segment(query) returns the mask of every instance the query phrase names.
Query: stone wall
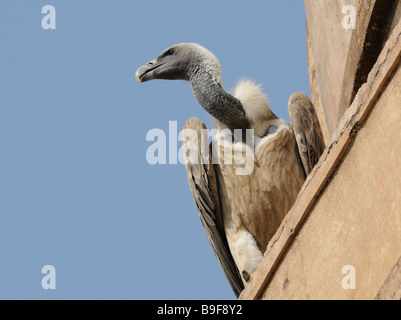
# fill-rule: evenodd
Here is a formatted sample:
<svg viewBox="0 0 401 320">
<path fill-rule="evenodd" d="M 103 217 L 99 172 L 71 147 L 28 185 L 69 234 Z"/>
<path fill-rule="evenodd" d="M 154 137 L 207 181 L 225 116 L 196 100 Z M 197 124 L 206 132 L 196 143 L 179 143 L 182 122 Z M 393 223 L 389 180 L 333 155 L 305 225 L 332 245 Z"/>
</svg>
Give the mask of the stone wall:
<svg viewBox="0 0 401 320">
<path fill-rule="evenodd" d="M 264 259 L 241 295 L 240 299 L 354 299 L 395 298 L 401 296 L 401 269 L 399 260 L 401 256 L 401 44 L 400 1 L 379 1 L 305 0 L 307 23 L 307 42 L 312 100 L 317 108 L 325 135 L 327 147 L 319 162 L 307 179 L 295 203 L 268 246 Z M 356 29 L 344 29 L 341 22 L 344 16 L 342 9 L 345 5 L 353 5 L 356 10 Z"/>
</svg>

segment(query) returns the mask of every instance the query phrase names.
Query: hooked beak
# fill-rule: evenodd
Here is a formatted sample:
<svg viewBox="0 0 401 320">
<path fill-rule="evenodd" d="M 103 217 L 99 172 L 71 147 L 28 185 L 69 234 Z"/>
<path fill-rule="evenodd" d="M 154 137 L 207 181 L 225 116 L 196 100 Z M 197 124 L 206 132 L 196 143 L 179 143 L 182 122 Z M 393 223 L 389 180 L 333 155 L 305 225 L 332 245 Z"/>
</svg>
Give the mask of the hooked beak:
<svg viewBox="0 0 401 320">
<path fill-rule="evenodd" d="M 163 63 L 157 62 L 157 59 L 155 59 L 142 66 L 138 68 L 135 74 L 135 79 L 136 77 L 137 81 L 141 83 L 144 82 L 154 79 L 157 74 L 155 70 L 156 70 L 160 67 L 166 63 Z"/>
</svg>

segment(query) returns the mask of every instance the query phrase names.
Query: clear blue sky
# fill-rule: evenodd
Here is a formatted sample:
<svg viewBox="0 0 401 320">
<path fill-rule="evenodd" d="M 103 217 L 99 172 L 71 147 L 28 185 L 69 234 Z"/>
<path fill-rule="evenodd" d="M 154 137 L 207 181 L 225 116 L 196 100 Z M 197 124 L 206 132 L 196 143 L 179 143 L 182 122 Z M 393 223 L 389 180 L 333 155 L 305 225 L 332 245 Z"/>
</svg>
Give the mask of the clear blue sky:
<svg viewBox="0 0 401 320">
<path fill-rule="evenodd" d="M 235 298 L 208 243 L 190 193 L 183 164 L 150 166 L 146 160 L 146 150 L 153 143 L 146 141 L 146 133 L 155 127 L 168 131 L 169 121 L 177 121 L 180 129 L 188 117 L 198 116 L 210 126 L 209 117 L 196 101 L 188 83 L 180 81 L 153 81 L 143 84 L 137 83 L 134 77 L 136 68 L 154 58 L 169 45 L 182 42 L 197 42 L 214 52 L 222 64 L 224 86 L 231 89 L 241 77 L 251 78 L 262 84 L 276 114 L 288 121 L 287 100 L 292 92 L 303 91 L 309 95 L 303 1 L 292 0 L 280 1 L 253 0 L 243 1 L 153 1 L 1 0 L 0 8 L 0 298 L 32 299 L 231 299 Z M 44 290 L 41 285 L 43 265 L 53 265 L 56 270 L 56 290 Z M 56 30 L 42 30 L 42 7 L 49 4 L 56 8 Z"/>
</svg>

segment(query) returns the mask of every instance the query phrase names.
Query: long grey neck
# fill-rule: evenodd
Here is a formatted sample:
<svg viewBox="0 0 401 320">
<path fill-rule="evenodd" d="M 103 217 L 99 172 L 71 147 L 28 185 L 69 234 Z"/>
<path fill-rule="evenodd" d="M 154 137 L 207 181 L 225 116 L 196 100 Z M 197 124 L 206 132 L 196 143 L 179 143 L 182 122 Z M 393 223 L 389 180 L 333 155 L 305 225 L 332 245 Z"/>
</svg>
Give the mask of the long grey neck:
<svg viewBox="0 0 401 320">
<path fill-rule="evenodd" d="M 215 77 L 207 72 L 203 72 L 199 69 L 193 73 L 189 80 L 190 83 L 195 96 L 197 100 L 208 113 L 227 126 L 231 130 L 238 129 L 242 129 L 245 135 L 245 130 L 250 128 L 249 122 L 245 115 L 245 111 L 240 101 L 225 91 L 224 89 Z"/>
</svg>

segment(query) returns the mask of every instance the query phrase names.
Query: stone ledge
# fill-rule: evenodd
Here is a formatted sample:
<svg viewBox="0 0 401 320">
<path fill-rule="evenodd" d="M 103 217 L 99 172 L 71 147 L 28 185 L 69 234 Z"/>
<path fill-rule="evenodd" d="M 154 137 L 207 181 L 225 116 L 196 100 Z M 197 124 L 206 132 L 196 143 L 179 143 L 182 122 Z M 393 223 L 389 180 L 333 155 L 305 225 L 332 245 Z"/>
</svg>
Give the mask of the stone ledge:
<svg viewBox="0 0 401 320">
<path fill-rule="evenodd" d="M 329 184 L 339 165 L 347 155 L 358 132 L 363 126 L 365 121 L 400 61 L 401 53 L 401 22 L 394 29 L 369 75 L 367 83 L 360 88 L 352 104 L 345 112 L 331 140 L 331 144 L 327 147 L 320 160 L 306 180 L 293 207 L 289 212 L 267 247 L 264 259 L 259 267 L 252 275 L 250 280 L 239 299 L 247 300 L 261 298 L 270 280 L 294 239 L 300 231 L 306 218 L 319 200 L 320 195 Z"/>
</svg>

